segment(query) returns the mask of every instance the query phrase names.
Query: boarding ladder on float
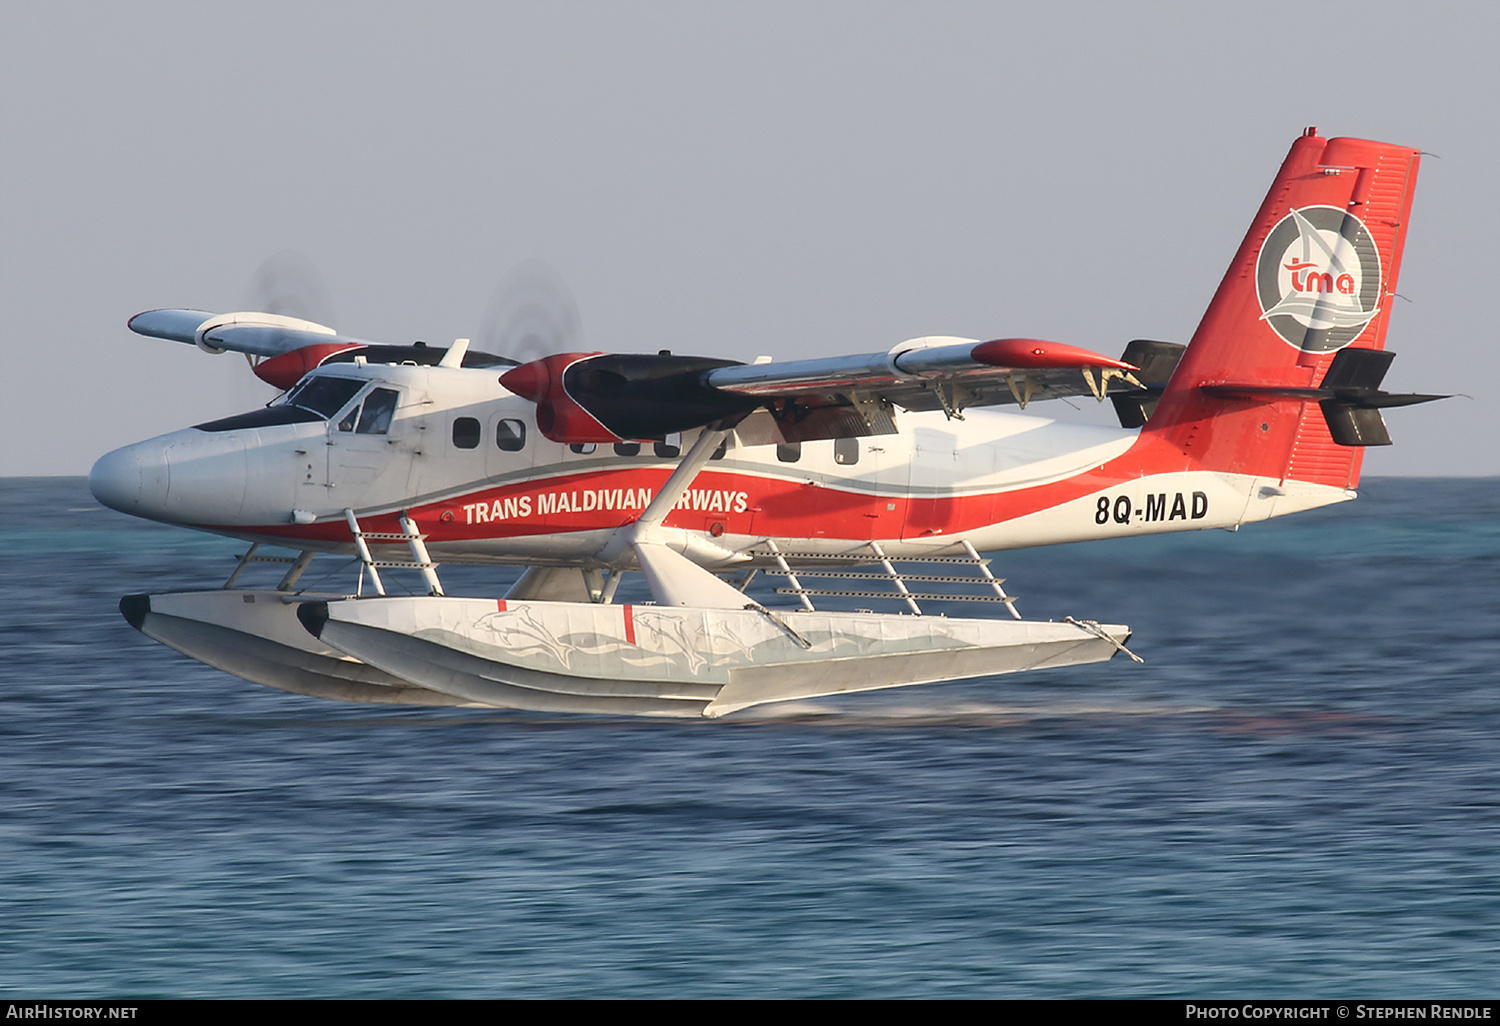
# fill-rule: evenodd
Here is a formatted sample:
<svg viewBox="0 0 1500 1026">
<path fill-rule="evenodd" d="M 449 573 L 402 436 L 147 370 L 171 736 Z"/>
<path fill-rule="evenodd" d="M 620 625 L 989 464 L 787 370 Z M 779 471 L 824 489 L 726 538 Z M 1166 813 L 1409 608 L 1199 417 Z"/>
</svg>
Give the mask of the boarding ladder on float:
<svg viewBox="0 0 1500 1026">
<path fill-rule="evenodd" d="M 362 596 L 367 574 L 376 595 L 387 595 L 379 572 L 380 568 L 414 569 L 420 572 L 431 596 L 446 595 L 436 572 L 439 563 L 432 560 L 425 545 L 426 534 L 421 534 L 407 512 L 400 515 L 401 532 L 376 532 L 364 530 L 352 509 L 342 511 L 350 530 L 360 568 L 355 595 Z M 316 555 L 315 550 L 303 550 L 296 556 L 260 555 L 261 543 L 256 542 L 239 559 L 235 568 L 223 585 L 222 589 L 232 589 L 248 565 L 257 563 L 290 564 L 289 568 L 277 586 L 277 591 L 291 591 Z M 369 546 L 370 541 L 379 544 L 405 542 L 410 553 L 409 560 L 383 555 L 379 560 L 374 557 Z"/>
<path fill-rule="evenodd" d="M 401 532 L 375 532 L 363 530 L 353 510 L 346 508 L 343 512 L 351 533 L 361 565 L 356 595 L 362 596 L 365 577 L 367 573 L 374 589 L 379 596 L 386 595 L 378 568 L 396 568 L 415 569 L 420 572 L 431 596 L 441 596 L 445 594 L 436 572 L 437 563 L 432 560 L 425 545 L 426 535 L 420 533 L 407 512 L 403 511 L 399 520 Z M 410 559 L 389 558 L 373 559 L 369 545 L 370 541 L 381 543 L 404 541 L 411 555 Z"/>
<path fill-rule="evenodd" d="M 923 615 L 918 601 L 1003 603 L 1014 619 L 1022 619 L 1014 598 L 1003 590 L 1003 579 L 995 577 L 988 567 L 991 560 L 981 557 L 968 540 L 962 542 L 965 556 L 889 557 L 878 542 L 870 541 L 866 550 L 835 554 L 782 551 L 774 541 L 768 540 L 765 551 L 752 554 L 771 558 L 776 568 L 763 571 L 771 576 L 785 578 L 789 586 L 775 588 L 776 593 L 797 596 L 805 610 L 814 611 L 811 596 L 892 600 L 904 603 L 913 615 Z M 859 585 L 888 584 L 894 590 L 868 590 L 864 588 L 804 587 L 802 578 L 851 581 Z M 908 565 L 966 567 L 974 571 L 966 575 L 912 572 L 903 568 Z M 938 584 L 966 587 L 972 590 L 951 592 L 913 591 L 907 584 L 929 585 Z M 881 567 L 880 571 L 845 569 L 874 563 Z M 791 562 L 812 565 L 793 571 Z M 750 582 L 748 574 L 740 589 Z"/>
<path fill-rule="evenodd" d="M 296 556 L 275 556 L 258 554 L 262 544 L 258 542 L 252 544 L 245 554 L 239 557 L 236 567 L 222 586 L 224 590 L 232 589 L 243 571 L 252 563 L 291 564 L 277 586 L 277 591 L 290 591 L 295 585 L 309 565 L 315 553 L 311 550 L 304 550 Z"/>
</svg>

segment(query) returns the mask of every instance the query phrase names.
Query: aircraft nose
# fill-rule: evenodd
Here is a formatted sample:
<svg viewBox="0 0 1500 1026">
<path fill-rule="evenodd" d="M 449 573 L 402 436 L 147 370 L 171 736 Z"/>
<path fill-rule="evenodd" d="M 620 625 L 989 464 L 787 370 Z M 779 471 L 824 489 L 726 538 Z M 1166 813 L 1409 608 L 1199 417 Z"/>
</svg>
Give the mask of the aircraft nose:
<svg viewBox="0 0 1500 1026">
<path fill-rule="evenodd" d="M 92 468 L 89 477 L 90 490 L 101 504 L 124 513 L 149 518 L 161 518 L 165 512 L 169 479 L 165 450 L 162 446 L 139 443 L 109 452 L 99 459 Z"/>
</svg>

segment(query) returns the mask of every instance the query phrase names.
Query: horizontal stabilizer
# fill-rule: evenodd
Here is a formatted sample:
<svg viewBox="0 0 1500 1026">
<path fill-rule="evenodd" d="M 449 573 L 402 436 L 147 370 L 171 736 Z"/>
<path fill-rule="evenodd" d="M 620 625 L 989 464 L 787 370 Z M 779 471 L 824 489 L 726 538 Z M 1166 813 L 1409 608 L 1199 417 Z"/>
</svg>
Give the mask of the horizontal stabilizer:
<svg viewBox="0 0 1500 1026">
<path fill-rule="evenodd" d="M 1393 444 L 1379 411 L 1384 408 L 1412 405 L 1449 398 L 1445 395 L 1384 392 L 1378 387 L 1396 353 L 1364 349 L 1344 349 L 1335 356 L 1319 387 L 1268 386 L 1243 384 L 1204 385 L 1200 391 L 1217 398 L 1267 402 L 1282 399 L 1318 400 L 1333 441 L 1342 446 L 1377 446 Z"/>
</svg>

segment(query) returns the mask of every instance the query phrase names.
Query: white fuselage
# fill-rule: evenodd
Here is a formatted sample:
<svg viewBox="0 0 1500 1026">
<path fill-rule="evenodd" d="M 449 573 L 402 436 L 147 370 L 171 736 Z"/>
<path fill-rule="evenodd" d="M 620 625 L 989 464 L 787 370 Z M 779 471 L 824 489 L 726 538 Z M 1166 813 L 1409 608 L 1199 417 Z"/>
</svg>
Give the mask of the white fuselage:
<svg viewBox="0 0 1500 1026">
<path fill-rule="evenodd" d="M 684 441 L 564 446 L 537 431 L 533 404 L 502 389 L 493 370 L 434 366 L 345 364 L 322 367 L 298 386 L 323 378 L 323 410 L 291 422 L 235 426 L 242 418 L 181 430 L 108 453 L 94 466 L 90 484 L 101 503 L 149 519 L 298 548 L 343 551 L 350 543 L 344 510 L 368 524 L 409 510 L 442 560 L 529 563 L 586 560 L 644 508 L 675 467 Z M 748 444 L 736 434 L 694 481 L 664 526 L 681 530 L 678 547 L 703 564 L 723 563 L 770 538 L 796 551 L 843 552 L 876 540 L 892 553 L 946 551 L 963 539 L 988 550 L 1165 531 L 1231 526 L 1351 497 L 1342 489 L 1204 471 L 1185 460 L 1132 458 L 1138 431 L 1067 423 L 1025 414 L 971 408 L 958 420 L 936 413 L 900 413 L 897 434 L 786 445 Z M 291 411 L 285 395 L 254 421 Z"/>
</svg>

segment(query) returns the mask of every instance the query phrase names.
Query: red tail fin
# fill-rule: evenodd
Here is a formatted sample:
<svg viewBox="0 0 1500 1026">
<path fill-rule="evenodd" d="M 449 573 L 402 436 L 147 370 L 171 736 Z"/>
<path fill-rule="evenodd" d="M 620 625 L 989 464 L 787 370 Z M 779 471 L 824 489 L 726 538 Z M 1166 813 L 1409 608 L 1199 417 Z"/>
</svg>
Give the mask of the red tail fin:
<svg viewBox="0 0 1500 1026">
<path fill-rule="evenodd" d="M 1362 448 L 1335 444 L 1317 399 L 1274 392 L 1320 386 L 1336 353 L 1344 348 L 1383 349 L 1420 154 L 1409 148 L 1355 139 L 1322 139 L 1310 128 L 1293 146 L 1145 429 L 1145 435 L 1171 444 L 1204 469 L 1351 487 L 1358 481 Z"/>
</svg>

